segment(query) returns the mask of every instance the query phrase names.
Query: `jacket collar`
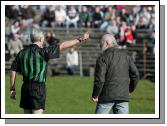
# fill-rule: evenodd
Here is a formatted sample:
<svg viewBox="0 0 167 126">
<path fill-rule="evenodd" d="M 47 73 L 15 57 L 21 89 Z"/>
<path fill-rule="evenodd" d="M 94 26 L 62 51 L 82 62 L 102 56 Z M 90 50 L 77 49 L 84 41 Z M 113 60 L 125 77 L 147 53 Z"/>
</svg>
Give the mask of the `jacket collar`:
<svg viewBox="0 0 167 126">
<path fill-rule="evenodd" d="M 103 52 L 106 52 L 111 51 L 117 49 L 114 47 L 110 47 L 108 48 Z"/>
</svg>

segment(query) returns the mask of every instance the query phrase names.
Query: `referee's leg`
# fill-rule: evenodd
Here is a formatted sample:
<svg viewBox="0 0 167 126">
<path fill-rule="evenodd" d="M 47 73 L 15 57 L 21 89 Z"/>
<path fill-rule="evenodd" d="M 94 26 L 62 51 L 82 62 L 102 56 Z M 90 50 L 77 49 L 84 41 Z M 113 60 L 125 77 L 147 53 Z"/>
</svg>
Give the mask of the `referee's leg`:
<svg viewBox="0 0 167 126">
<path fill-rule="evenodd" d="M 32 114 L 32 110 L 30 109 L 24 109 L 24 114 Z"/>
</svg>

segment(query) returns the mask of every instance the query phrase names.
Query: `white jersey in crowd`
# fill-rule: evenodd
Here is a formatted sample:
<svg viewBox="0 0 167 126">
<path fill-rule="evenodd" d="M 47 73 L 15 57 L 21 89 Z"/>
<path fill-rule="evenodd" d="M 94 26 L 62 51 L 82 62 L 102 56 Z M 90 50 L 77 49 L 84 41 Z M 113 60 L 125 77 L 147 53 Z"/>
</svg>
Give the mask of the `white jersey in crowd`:
<svg viewBox="0 0 167 126">
<path fill-rule="evenodd" d="M 56 21 L 60 22 L 58 21 L 63 22 L 64 22 L 66 18 L 66 14 L 65 10 L 61 10 L 59 11 L 55 11 Z"/>
<path fill-rule="evenodd" d="M 74 53 L 68 53 L 70 52 L 67 53 L 66 58 L 67 66 L 76 65 L 78 65 L 78 55 L 77 51 L 72 52 Z"/>
</svg>

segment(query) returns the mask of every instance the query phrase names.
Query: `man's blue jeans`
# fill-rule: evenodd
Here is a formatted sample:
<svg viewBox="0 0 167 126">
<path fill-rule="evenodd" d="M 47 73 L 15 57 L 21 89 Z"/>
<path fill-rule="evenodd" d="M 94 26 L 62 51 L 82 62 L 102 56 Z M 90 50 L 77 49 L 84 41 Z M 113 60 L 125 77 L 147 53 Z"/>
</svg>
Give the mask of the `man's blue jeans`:
<svg viewBox="0 0 167 126">
<path fill-rule="evenodd" d="M 96 108 L 96 112 L 94 113 L 99 114 L 112 114 L 110 113 L 117 114 L 128 114 L 129 112 L 129 106 L 127 101 L 123 101 L 115 100 L 116 101 L 108 102 L 101 102 L 99 103 L 98 101 Z"/>
</svg>

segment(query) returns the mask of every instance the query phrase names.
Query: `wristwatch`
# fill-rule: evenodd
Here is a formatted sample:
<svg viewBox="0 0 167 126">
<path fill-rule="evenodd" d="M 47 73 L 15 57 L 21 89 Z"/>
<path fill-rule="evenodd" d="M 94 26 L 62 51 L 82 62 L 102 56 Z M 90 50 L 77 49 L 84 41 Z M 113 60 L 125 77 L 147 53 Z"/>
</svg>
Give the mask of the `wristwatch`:
<svg viewBox="0 0 167 126">
<path fill-rule="evenodd" d="M 76 39 L 81 43 L 82 42 L 83 42 L 82 38 L 80 37 Z"/>
</svg>

